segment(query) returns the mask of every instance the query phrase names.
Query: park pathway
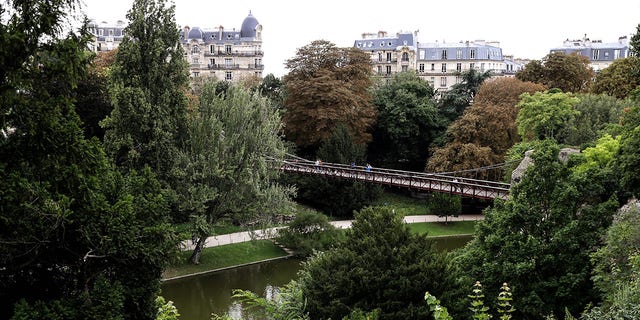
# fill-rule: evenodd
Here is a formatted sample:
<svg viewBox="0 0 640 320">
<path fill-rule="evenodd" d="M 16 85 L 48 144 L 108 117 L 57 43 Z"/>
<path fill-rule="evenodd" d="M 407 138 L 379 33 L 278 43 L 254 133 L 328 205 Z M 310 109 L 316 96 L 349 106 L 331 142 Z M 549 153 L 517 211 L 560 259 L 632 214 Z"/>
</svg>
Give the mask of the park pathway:
<svg viewBox="0 0 640 320">
<path fill-rule="evenodd" d="M 285 227 L 276 227 L 262 230 L 248 231 L 214 236 L 208 237 L 205 243 L 205 247 L 212 247 L 260 239 L 270 239 L 275 237 L 277 233 L 277 230 Z M 418 215 L 414 216 L 405 216 L 404 219 L 405 223 L 438 222 L 445 222 L 445 218 L 434 215 Z M 482 220 L 483 216 L 479 214 L 477 215 L 461 215 L 457 217 L 447 217 L 448 221 L 473 221 Z M 331 224 L 340 229 L 350 228 L 353 220 L 343 220 L 339 221 L 331 221 Z M 193 250 L 193 243 L 189 240 L 185 240 L 182 244 L 183 250 Z"/>
</svg>

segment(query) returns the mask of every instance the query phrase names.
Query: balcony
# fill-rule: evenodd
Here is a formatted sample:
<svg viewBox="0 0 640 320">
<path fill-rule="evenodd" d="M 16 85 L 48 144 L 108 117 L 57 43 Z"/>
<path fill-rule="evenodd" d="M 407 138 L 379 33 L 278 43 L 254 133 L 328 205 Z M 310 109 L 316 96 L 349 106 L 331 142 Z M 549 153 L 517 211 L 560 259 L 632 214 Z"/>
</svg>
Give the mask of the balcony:
<svg viewBox="0 0 640 320">
<path fill-rule="evenodd" d="M 248 64 L 248 69 L 250 69 L 263 70 L 264 69 L 264 65 L 260 64 Z"/>
<path fill-rule="evenodd" d="M 236 64 L 208 64 L 207 67 L 212 70 L 226 70 L 239 69 L 240 67 L 240 65 Z"/>
<path fill-rule="evenodd" d="M 239 52 L 237 51 L 229 52 L 221 50 L 217 50 L 219 51 L 206 51 L 203 55 L 207 57 L 222 56 L 240 56 L 244 57 L 259 56 L 263 56 L 263 51 L 253 51 Z"/>
</svg>

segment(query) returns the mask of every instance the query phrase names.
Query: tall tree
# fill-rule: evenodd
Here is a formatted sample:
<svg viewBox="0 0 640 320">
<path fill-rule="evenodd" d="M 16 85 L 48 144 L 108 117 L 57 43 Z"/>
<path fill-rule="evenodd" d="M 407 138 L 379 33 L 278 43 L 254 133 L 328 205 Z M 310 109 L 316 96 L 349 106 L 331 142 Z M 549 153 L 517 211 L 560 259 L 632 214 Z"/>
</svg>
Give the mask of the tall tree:
<svg viewBox="0 0 640 320">
<path fill-rule="evenodd" d="M 593 84 L 590 91 L 597 94 L 607 94 L 615 97 L 619 99 L 623 99 L 629 97 L 632 91 L 640 86 L 640 56 L 635 56 L 614 60 L 614 62 L 606 68 L 597 73 Z"/>
<path fill-rule="evenodd" d="M 103 125 L 106 129 L 105 146 L 108 154 L 114 158 L 117 165 L 125 169 L 140 169 L 148 164 L 161 180 L 166 182 L 178 149 L 183 144 L 188 101 L 185 94 L 189 84 L 187 64 L 179 40 L 179 34 L 174 15 L 175 5 L 167 6 L 166 0 L 136 0 L 126 17 L 130 22 L 124 31 L 126 35 L 119 47 L 115 62 L 111 71 L 111 92 L 114 108 L 110 116 L 104 120 Z"/>
<path fill-rule="evenodd" d="M 85 74 L 88 61 L 86 50 L 90 37 L 84 27 L 76 34 L 62 35 L 61 30 L 67 27 L 63 22 L 74 12 L 76 1 L 61 1 L 9 2 L 13 6 L 0 27 L 0 60 L 3 64 L 0 73 L 0 107 L 2 134 L 0 138 L 0 178 L 4 184 L 0 192 L 0 318 L 39 319 L 152 319 L 156 313 L 155 298 L 159 290 L 161 273 L 177 243 L 171 239 L 172 233 L 165 221 L 168 208 L 159 193 L 157 181 L 149 171 L 124 177 L 113 169 L 96 139 L 88 140 L 83 137 L 80 120 L 73 107 L 76 86 Z"/>
<path fill-rule="evenodd" d="M 599 297 L 591 279 L 590 255 L 600 244 L 601 236 L 608 226 L 617 207 L 614 190 L 604 187 L 610 179 L 610 170 L 573 171 L 571 165 L 566 165 L 558 160 L 558 148 L 554 141 L 546 140 L 537 144 L 533 154 L 534 164 L 527 170 L 521 182 L 513 187 L 508 200 L 496 202 L 493 207 L 485 211 L 485 219 L 478 224 L 473 241 L 461 251 L 457 259 L 463 281 L 469 287 L 478 279 L 482 279 L 486 296 L 497 296 L 499 285 L 506 281 L 513 290 L 517 317 L 525 319 L 541 319 L 550 314 L 560 317 L 564 316 L 566 307 L 573 315 L 581 312 L 588 303 L 597 302 Z"/>
<path fill-rule="evenodd" d="M 591 82 L 594 76 L 594 72 L 590 65 L 589 59 L 585 56 L 575 54 L 566 54 L 562 52 L 554 52 L 549 54 L 540 62 L 535 60 L 526 65 L 524 69 L 516 73 L 516 78 L 523 81 L 529 81 L 542 84 L 551 89 L 557 88 L 565 92 L 570 92 L 574 93 L 585 92 L 590 88 Z"/>
<path fill-rule="evenodd" d="M 368 146 L 369 160 L 381 166 L 409 170 L 419 170 L 423 168 L 428 154 L 429 145 L 440 135 L 444 132 L 447 121 L 437 109 L 434 97 L 435 93 L 432 86 L 412 72 L 396 73 L 391 80 L 381 85 L 374 90 L 374 103 L 378 110 L 378 117 L 373 136 L 373 140 Z"/>
<path fill-rule="evenodd" d="M 631 38 L 629 43 L 630 47 L 630 56 L 639 57 L 640 57 L 640 22 L 636 28 L 636 32 Z"/>
<path fill-rule="evenodd" d="M 199 263 L 200 254 L 206 239 L 212 234 L 213 225 L 221 219 L 228 218 L 241 223 L 248 223 L 277 213 L 286 212 L 289 207 L 291 190 L 275 184 L 278 172 L 274 167 L 284 156 L 285 148 L 281 133 L 282 123 L 278 114 L 258 93 L 251 94 L 244 89 L 233 85 L 225 92 L 217 92 L 215 82 L 208 82 L 203 88 L 199 99 L 200 105 L 190 118 L 188 129 L 188 142 L 178 154 L 174 171 L 177 192 L 179 196 L 180 210 L 190 215 L 196 242 L 190 262 Z"/>
<path fill-rule="evenodd" d="M 291 71 L 283 78 L 287 94 L 284 103 L 286 109 L 283 118 L 285 125 L 286 138 L 302 148 L 311 148 L 314 152 L 323 140 L 327 139 L 339 123 L 346 125 L 357 143 L 365 143 L 371 140 L 370 131 L 376 116 L 375 108 L 371 102 L 370 90 L 372 83 L 371 75 L 372 71 L 370 59 L 368 54 L 356 48 L 338 48 L 334 44 L 324 40 L 317 40 L 297 50 L 296 56 L 286 61 L 286 67 Z"/>
</svg>

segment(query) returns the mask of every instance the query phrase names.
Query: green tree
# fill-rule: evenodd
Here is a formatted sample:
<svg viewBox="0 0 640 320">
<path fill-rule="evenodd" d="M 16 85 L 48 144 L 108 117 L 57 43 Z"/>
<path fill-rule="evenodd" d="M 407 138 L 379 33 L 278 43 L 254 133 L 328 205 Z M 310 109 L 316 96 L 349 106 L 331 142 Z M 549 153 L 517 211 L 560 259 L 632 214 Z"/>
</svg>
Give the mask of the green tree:
<svg viewBox="0 0 640 320">
<path fill-rule="evenodd" d="M 329 248 L 333 245 L 338 242 L 341 237 L 342 233 L 333 226 L 329 221 L 326 215 L 317 212 L 309 211 L 304 211 L 297 213 L 295 218 L 287 227 L 278 231 L 277 241 L 285 247 L 294 251 L 296 256 L 303 257 L 308 257 L 316 251 L 323 251 Z"/>
<path fill-rule="evenodd" d="M 543 140 L 547 138 L 555 138 L 561 130 L 572 124 L 574 119 L 580 113 L 574 107 L 580 100 L 573 95 L 551 90 L 543 93 L 537 92 L 533 95 L 525 93 L 521 96 L 521 100 L 518 104 L 519 112 L 517 118 L 518 132 L 524 142 L 535 139 Z"/>
<path fill-rule="evenodd" d="M 455 279 L 447 269 L 448 262 L 444 254 L 437 251 L 425 236 L 412 234 L 400 216 L 383 207 L 370 207 L 357 212 L 352 228 L 347 231 L 347 241 L 332 249 L 316 255 L 304 262 L 299 279 L 304 297 L 307 299 L 307 309 L 312 319 L 340 319 L 349 314 L 351 310 L 358 309 L 363 311 L 380 310 L 380 319 L 425 319 L 429 313 L 429 308 L 421 301 L 425 289 L 441 296 L 447 303 L 455 291 Z"/>
<path fill-rule="evenodd" d="M 480 86 L 485 80 L 490 79 L 493 75 L 492 71 L 490 70 L 482 72 L 475 69 L 471 69 L 460 73 L 461 82 L 453 85 L 450 90 L 445 93 L 440 99 L 438 104 L 441 111 L 445 114 L 449 121 L 453 121 L 462 115 L 466 108 L 472 104 Z"/>
<path fill-rule="evenodd" d="M 238 86 L 231 86 L 225 93 L 219 93 L 216 89 L 216 82 L 208 82 L 203 88 L 199 98 L 200 104 L 189 120 L 187 144 L 177 155 L 173 173 L 181 211 L 189 215 L 192 223 L 196 244 L 190 261 L 197 264 L 206 238 L 212 234 L 213 225 L 225 217 L 244 224 L 267 218 L 290 209 L 289 197 L 293 191 L 275 183 L 279 172 L 272 167 L 284 158 L 284 142 L 280 135 L 282 123 L 276 111 L 257 93 L 252 94 Z"/>
<path fill-rule="evenodd" d="M 448 193 L 435 192 L 430 195 L 429 201 L 429 205 L 430 211 L 436 214 L 440 217 L 445 217 L 445 224 L 448 220 L 448 216 L 452 216 L 456 217 L 460 214 L 462 206 L 461 201 L 461 197 L 456 195 L 446 194 Z"/>
<path fill-rule="evenodd" d="M 284 87 L 283 83 L 281 79 L 276 77 L 272 74 L 267 74 L 264 78 L 258 88 L 262 95 L 268 98 L 270 102 L 276 109 L 281 110 L 284 108 L 284 95 L 285 97 Z"/>
<path fill-rule="evenodd" d="M 447 120 L 438 112 L 434 97 L 435 93 L 432 86 L 412 72 L 396 73 L 391 80 L 377 87 L 374 91 L 374 103 L 378 110 L 378 116 L 373 135 L 373 140 L 368 147 L 370 161 L 377 163 L 381 166 L 407 170 L 419 170 L 423 168 L 428 155 L 429 145 L 444 132 Z"/>
<path fill-rule="evenodd" d="M 574 172 L 571 168 L 571 160 L 567 166 L 558 160 L 558 148 L 552 140 L 545 140 L 538 145 L 533 153 L 534 165 L 528 169 L 520 183 L 513 186 L 508 200 L 495 202 L 494 206 L 484 212 L 486 218 L 478 224 L 474 238 L 471 243 L 459 252 L 457 265 L 462 272 L 462 281 L 470 285 L 477 279 L 483 279 L 486 296 L 496 296 L 501 283 L 508 281 L 514 293 L 513 300 L 518 307 L 513 317 L 531 319 L 541 319 L 547 315 L 563 316 L 566 307 L 573 314 L 579 314 L 588 303 L 599 301 L 599 296 L 591 279 L 590 255 L 599 244 L 601 235 L 607 228 L 617 207 L 614 190 L 605 187 L 605 183 L 611 178 L 605 172 L 591 171 L 587 174 Z"/>
<path fill-rule="evenodd" d="M 286 109 L 284 116 L 286 139 L 294 142 L 298 147 L 315 149 L 330 136 L 338 124 L 343 124 L 348 128 L 356 142 L 365 143 L 371 140 L 370 130 L 375 121 L 376 113 L 373 105 L 370 90 L 372 85 L 370 56 L 357 48 L 339 48 L 326 40 L 317 40 L 297 50 L 296 56 L 286 61 L 286 66 L 289 72 L 284 78 L 285 89 L 287 93 L 284 103 Z"/>
<path fill-rule="evenodd" d="M 589 88 L 594 75 L 594 72 L 587 57 L 577 54 L 566 54 L 562 52 L 554 52 L 547 55 L 542 62 L 535 60 L 526 65 L 524 69 L 516 73 L 516 78 L 522 81 L 529 81 L 542 84 L 551 89 L 556 87 L 564 92 L 580 93 L 578 92 L 586 92 Z"/>
<path fill-rule="evenodd" d="M 0 137 L 0 178 L 3 182 L 0 194 L 0 318 L 33 319 L 152 319 L 156 313 L 154 301 L 159 289 L 161 273 L 177 244 L 166 221 L 168 207 L 159 192 L 157 181 L 149 171 L 123 177 L 113 169 L 97 139 L 88 140 L 83 137 L 80 119 L 73 108 L 76 87 L 86 73 L 88 63 L 86 50 L 90 37 L 85 28 L 63 36 L 64 22 L 71 17 L 77 4 L 73 1 L 54 1 L 50 2 L 11 2 L 12 7 L 0 26 L 0 59 L 3 63 L 0 80 L 0 104 L 3 133 Z"/>
<path fill-rule="evenodd" d="M 639 57 L 640 57 L 640 23 L 636 28 L 636 32 L 631 38 L 629 43 L 630 49 L 630 56 Z"/>
<path fill-rule="evenodd" d="M 565 125 L 555 138 L 560 142 L 574 146 L 580 146 L 587 145 L 594 142 L 606 132 L 616 133 L 625 110 L 633 105 L 629 100 L 620 100 L 613 97 L 602 94 L 598 95 L 588 94 L 579 94 L 575 96 L 580 100 L 575 104 L 574 109 L 578 112 L 573 120 Z"/>
<path fill-rule="evenodd" d="M 591 88 L 591 92 L 598 94 L 606 94 L 621 99 L 629 97 L 632 91 L 640 85 L 640 56 L 634 56 L 615 60 L 606 68 L 597 73 Z"/>
<path fill-rule="evenodd" d="M 378 185 L 350 180 L 331 178 L 313 175 L 309 176 L 303 176 L 295 175 L 292 180 L 298 188 L 299 199 L 320 209 L 329 215 L 341 217 L 352 217 L 354 210 L 358 210 L 372 203 L 382 193 L 382 188 Z M 365 146 L 355 142 L 347 128 L 339 124 L 332 135 L 322 143 L 317 153 L 317 157 L 325 162 L 348 164 L 352 163 L 365 164 Z"/>
<path fill-rule="evenodd" d="M 615 158 L 615 162 L 616 170 L 620 175 L 622 185 L 625 191 L 629 192 L 634 197 L 640 197 L 640 134 L 640 107 L 636 106 L 625 111 L 622 123 L 622 130 L 621 135 L 620 148 Z"/>
<path fill-rule="evenodd" d="M 186 93 L 189 85 L 187 64 L 179 40 L 179 34 L 174 15 L 175 5 L 167 5 L 166 0 L 136 0 L 126 16 L 130 22 L 124 30 L 125 36 L 119 47 L 115 62 L 111 70 L 111 78 L 110 91 L 114 108 L 109 117 L 104 120 L 102 124 L 106 130 L 105 139 L 105 149 L 118 166 L 126 170 L 134 169 L 138 170 L 147 165 L 157 174 L 161 181 L 166 182 L 179 148 L 183 144 L 186 125 L 187 103 Z"/>
</svg>

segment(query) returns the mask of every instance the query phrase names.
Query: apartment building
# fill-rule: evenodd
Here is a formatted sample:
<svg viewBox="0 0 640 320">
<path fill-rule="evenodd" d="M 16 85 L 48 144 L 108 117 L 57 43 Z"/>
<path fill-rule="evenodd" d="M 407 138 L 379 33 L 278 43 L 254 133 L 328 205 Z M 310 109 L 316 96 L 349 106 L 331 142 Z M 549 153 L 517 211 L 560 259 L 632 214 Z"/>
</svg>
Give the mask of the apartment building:
<svg viewBox="0 0 640 320">
<path fill-rule="evenodd" d="M 222 26 L 212 29 L 185 26 L 180 31 L 180 41 L 185 53 L 185 57 L 189 64 L 189 71 L 192 78 L 199 77 L 214 77 L 218 79 L 233 82 L 237 82 L 245 78 L 252 77 L 262 78 L 264 67 L 262 60 L 263 56 L 262 45 L 262 26 L 254 16 L 249 12 L 248 16 L 244 19 L 239 29 L 234 28 L 226 29 Z M 118 21 L 115 25 L 111 25 L 106 22 L 98 23 L 92 21 L 89 25 L 90 32 L 94 34 L 94 40 L 91 45 L 91 50 L 95 52 L 102 52 L 112 50 L 118 47 L 123 38 L 126 25 L 123 21 Z"/>
<path fill-rule="evenodd" d="M 370 53 L 375 75 L 382 77 L 389 77 L 398 72 L 413 70 L 422 78 L 427 81 L 438 91 L 443 92 L 448 90 L 455 84 L 461 82 L 460 73 L 473 69 L 483 72 L 490 71 L 496 76 L 514 76 L 516 72 L 524 67 L 526 61 L 515 59 L 511 56 L 504 56 L 498 42 L 486 42 L 482 40 L 460 42 L 456 43 L 420 43 L 417 38 L 419 32 L 399 32 L 392 37 L 382 30 L 377 33 L 363 33 L 362 38 L 354 42 L 355 47 Z"/>
<path fill-rule="evenodd" d="M 568 54 L 574 53 L 588 57 L 590 61 L 590 64 L 594 71 L 597 72 L 611 65 L 615 59 L 624 58 L 629 57 L 630 51 L 629 39 L 625 36 L 619 37 L 618 41 L 606 43 L 601 40 L 590 40 L 585 33 L 585 35 L 582 39 L 572 40 L 566 39 L 561 46 L 550 49 L 550 53 L 561 52 Z"/>
</svg>

